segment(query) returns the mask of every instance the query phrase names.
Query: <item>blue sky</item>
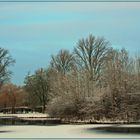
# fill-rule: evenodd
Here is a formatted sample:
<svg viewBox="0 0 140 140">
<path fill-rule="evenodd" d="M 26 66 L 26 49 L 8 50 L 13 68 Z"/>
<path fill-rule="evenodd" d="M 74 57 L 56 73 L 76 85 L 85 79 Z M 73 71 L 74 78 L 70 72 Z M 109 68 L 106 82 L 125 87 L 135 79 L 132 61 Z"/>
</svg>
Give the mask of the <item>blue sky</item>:
<svg viewBox="0 0 140 140">
<path fill-rule="evenodd" d="M 8 49 L 13 58 L 16 59 L 16 64 L 10 69 L 13 71 L 12 82 L 19 85 L 22 85 L 24 80 L 25 75 L 29 72 L 33 72 L 37 69 L 41 67 L 47 67 L 49 64 L 51 54 L 55 54 L 61 49 L 69 49 L 71 52 L 80 38 L 86 37 L 90 34 L 97 36 L 102 36 L 106 38 L 114 47 L 119 48 L 125 47 L 130 53 L 132 53 L 140 51 L 140 2 L 83 2 L 85 3 L 79 2 L 46 2 L 42 3 L 18 2 L 14 3 L 2 2 L 0 4 L 0 46 Z"/>
</svg>

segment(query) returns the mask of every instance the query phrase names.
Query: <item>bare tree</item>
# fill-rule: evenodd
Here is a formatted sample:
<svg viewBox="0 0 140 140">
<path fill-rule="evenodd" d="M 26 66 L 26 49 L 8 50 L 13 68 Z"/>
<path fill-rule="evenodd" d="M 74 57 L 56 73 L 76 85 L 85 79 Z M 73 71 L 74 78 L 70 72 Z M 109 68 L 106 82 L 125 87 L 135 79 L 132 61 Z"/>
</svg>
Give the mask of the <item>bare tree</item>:
<svg viewBox="0 0 140 140">
<path fill-rule="evenodd" d="M 11 71 L 7 69 L 9 68 L 8 67 L 15 63 L 15 59 L 14 61 L 12 58 L 9 54 L 8 50 L 5 49 L 0 47 L 0 88 L 3 84 L 4 83 L 8 80 L 9 80 L 9 79 L 11 75 Z"/>
<path fill-rule="evenodd" d="M 35 74 L 31 75 L 28 75 L 25 80 L 25 88 L 26 90 L 29 94 L 30 95 L 33 97 L 34 96 L 39 100 L 40 104 L 41 106 L 42 104 L 43 108 L 42 112 L 44 113 L 46 108 L 46 104 L 48 100 L 49 88 L 48 76 L 48 72 L 46 70 L 40 69 L 36 71 Z"/>
<path fill-rule="evenodd" d="M 80 67 L 86 69 L 90 75 L 90 79 L 93 80 L 98 81 L 100 79 L 102 67 L 103 66 L 105 61 L 107 57 L 109 42 L 104 39 L 104 38 L 96 37 L 90 34 L 88 38 L 79 40 L 79 41 L 76 48 L 75 47 L 74 51 L 78 59 L 77 61 Z"/>
<path fill-rule="evenodd" d="M 0 92 L 3 97 L 0 101 L 4 102 L 3 103 L 5 108 L 6 107 L 12 107 L 12 113 L 15 113 L 15 107 L 22 104 L 24 102 L 22 102 L 23 100 L 21 99 L 24 99 L 24 95 L 23 97 L 24 94 L 21 88 L 11 83 L 7 83 L 9 84 L 4 84 L 2 87 Z M 2 101 L 4 101 L 5 99 L 5 102 Z"/>
<path fill-rule="evenodd" d="M 60 51 L 56 56 L 52 56 L 51 65 L 52 68 L 58 72 L 59 72 L 65 75 L 67 73 L 71 71 L 75 66 L 75 59 L 73 55 L 74 54 L 72 54 L 67 50 L 60 50 Z"/>
<path fill-rule="evenodd" d="M 133 62 L 129 57 L 128 53 L 125 49 L 119 50 L 111 49 L 109 52 L 108 58 L 110 58 L 106 61 L 104 69 L 104 81 L 107 81 L 107 85 L 110 86 L 111 89 L 114 90 L 114 88 L 121 90 L 123 89 L 123 92 L 127 92 L 126 89 L 127 91 L 127 86 L 131 80 L 129 79 L 132 77 L 134 70 L 133 72 L 134 67 L 133 66 Z"/>
</svg>

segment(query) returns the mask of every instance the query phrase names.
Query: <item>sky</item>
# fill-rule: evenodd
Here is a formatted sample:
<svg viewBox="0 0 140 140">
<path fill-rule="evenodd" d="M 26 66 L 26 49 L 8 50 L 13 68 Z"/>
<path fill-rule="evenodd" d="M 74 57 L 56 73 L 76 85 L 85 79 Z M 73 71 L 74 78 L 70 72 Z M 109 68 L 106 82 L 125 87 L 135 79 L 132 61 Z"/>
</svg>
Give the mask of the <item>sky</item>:
<svg viewBox="0 0 140 140">
<path fill-rule="evenodd" d="M 2 47 L 9 50 L 10 54 L 16 61 L 15 65 L 9 68 L 13 71 L 13 74 L 11 80 L 14 84 L 23 85 L 24 79 L 28 72 L 32 73 L 36 70 L 42 67 L 47 68 L 49 64 L 52 53 L 54 56 L 61 49 L 67 49 L 73 52 L 73 48 L 77 46 L 76 45 L 79 39 L 88 37 L 89 34 L 99 37 L 103 37 L 110 42 L 112 46 L 119 49 L 123 47 L 127 49 L 131 54 L 140 51 L 140 2 L 39 2 L 0 2 L 0 47 Z"/>
</svg>

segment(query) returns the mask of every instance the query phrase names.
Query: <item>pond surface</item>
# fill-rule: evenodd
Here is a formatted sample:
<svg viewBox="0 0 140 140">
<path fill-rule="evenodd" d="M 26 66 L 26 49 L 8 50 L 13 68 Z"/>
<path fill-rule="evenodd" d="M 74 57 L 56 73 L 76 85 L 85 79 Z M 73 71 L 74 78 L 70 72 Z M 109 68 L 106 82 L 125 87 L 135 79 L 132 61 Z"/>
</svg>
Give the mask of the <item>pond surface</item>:
<svg viewBox="0 0 140 140">
<path fill-rule="evenodd" d="M 56 124 L 61 124 L 61 120 L 55 119 L 57 120 L 49 120 L 40 118 L 40 121 L 39 118 L 36 120 L 31 118 L 27 120 L 21 119 L 17 117 L 2 117 L 4 118 L 0 118 L 0 125 L 49 125 L 53 124 L 51 125 Z"/>
<path fill-rule="evenodd" d="M 111 126 L 104 126 L 100 127 L 99 125 L 99 127 L 95 127 L 87 129 L 87 131 L 91 132 L 92 134 L 93 131 L 99 133 L 103 133 L 114 134 L 112 133 L 121 134 L 139 134 L 140 136 L 140 125 L 113 125 Z"/>
<path fill-rule="evenodd" d="M 134 125 L 129 126 L 121 125 L 122 126 L 114 125 L 93 125 L 95 124 L 87 125 L 62 125 L 64 124 L 50 125 L 47 124 L 43 125 L 1 125 L 0 128 L 0 138 L 107 138 L 126 138 L 124 139 L 130 138 L 128 139 L 136 138 L 140 139 L 139 126 L 132 126 Z M 138 127 L 137 128 L 137 129 L 134 128 Z"/>
<path fill-rule="evenodd" d="M 60 120 L 48 120 L 44 118 L 37 118 L 37 120 L 32 118 L 27 119 L 29 120 L 20 119 L 17 117 L 9 116 L 7 117 L 1 117 L 0 120 L 0 138 L 48 138 L 140 138 L 140 125 L 138 124 L 132 125 L 123 125 L 111 124 L 113 125 L 90 124 L 84 125 L 62 124 Z"/>
</svg>

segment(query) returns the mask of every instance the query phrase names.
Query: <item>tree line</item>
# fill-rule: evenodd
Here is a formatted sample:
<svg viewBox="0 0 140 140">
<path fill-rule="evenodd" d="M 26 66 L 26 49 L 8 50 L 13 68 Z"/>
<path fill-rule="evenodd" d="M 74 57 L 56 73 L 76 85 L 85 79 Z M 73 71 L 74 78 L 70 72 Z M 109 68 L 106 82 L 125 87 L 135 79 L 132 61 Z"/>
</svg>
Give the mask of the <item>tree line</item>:
<svg viewBox="0 0 140 140">
<path fill-rule="evenodd" d="M 90 35 L 86 38 L 80 39 L 77 43 L 73 51 L 73 52 L 64 49 L 59 51 L 57 55 L 52 55 L 50 63 L 48 68 L 41 68 L 37 70 L 32 74 L 28 73 L 24 81 L 24 87 L 17 87 L 12 84 L 5 84 L 11 73 L 11 72 L 6 69 L 15 62 L 10 56 L 2 55 L 4 50 L 8 54 L 6 50 L 1 48 L 0 55 L 0 76 L 1 88 L 0 105 L 5 104 L 1 102 L 1 98 L 3 98 L 4 93 L 7 95 L 14 95 L 14 97 L 20 97 L 18 98 L 9 98 L 13 106 L 22 105 L 26 105 L 34 108 L 37 106 L 43 106 L 42 111 L 43 113 L 47 112 L 51 116 L 63 118 L 68 120 L 72 119 L 79 120 L 79 119 L 84 120 L 90 119 L 97 120 L 122 120 L 130 122 L 131 121 L 138 121 L 140 116 L 140 91 L 140 55 L 134 56 L 130 55 L 127 50 L 123 48 L 121 50 L 112 48 L 110 43 L 102 37 L 97 37 Z M 16 88 L 6 88 L 12 86 Z M 6 62 L 7 58 L 9 62 Z M 5 61 L 5 67 L 3 66 Z M 1 71 L 4 70 L 3 73 Z"/>
</svg>

